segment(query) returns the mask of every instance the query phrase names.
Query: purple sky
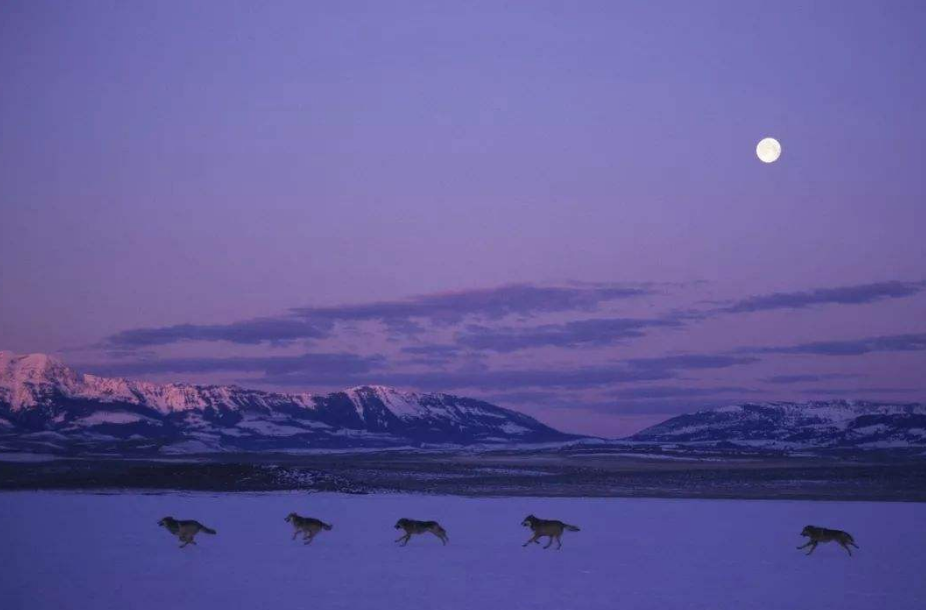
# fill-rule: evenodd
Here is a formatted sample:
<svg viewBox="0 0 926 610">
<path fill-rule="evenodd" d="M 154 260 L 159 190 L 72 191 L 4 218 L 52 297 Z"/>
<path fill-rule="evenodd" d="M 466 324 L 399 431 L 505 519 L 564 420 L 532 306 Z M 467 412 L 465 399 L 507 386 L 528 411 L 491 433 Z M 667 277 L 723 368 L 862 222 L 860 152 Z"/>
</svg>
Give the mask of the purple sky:
<svg viewBox="0 0 926 610">
<path fill-rule="evenodd" d="M 52 352 L 84 370 L 158 380 L 237 383 L 262 388 L 329 390 L 369 382 L 482 397 L 523 410 L 567 431 L 618 435 L 689 409 L 739 400 L 833 398 L 926 400 L 926 178 L 923 149 L 926 138 L 926 4 L 919 2 L 534 2 L 528 3 L 354 2 L 43 2 L 5 1 L 0 13 L 0 350 Z M 755 159 L 754 144 L 769 134 L 782 141 L 783 157 L 770 166 Z"/>
</svg>

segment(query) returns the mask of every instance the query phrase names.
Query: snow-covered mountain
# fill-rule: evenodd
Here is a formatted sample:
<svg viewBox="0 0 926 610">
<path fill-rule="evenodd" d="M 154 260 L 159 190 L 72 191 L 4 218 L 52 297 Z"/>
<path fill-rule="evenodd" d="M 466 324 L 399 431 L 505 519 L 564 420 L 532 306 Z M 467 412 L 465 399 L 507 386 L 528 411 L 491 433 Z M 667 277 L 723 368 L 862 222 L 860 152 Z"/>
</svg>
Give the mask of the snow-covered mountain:
<svg viewBox="0 0 926 610">
<path fill-rule="evenodd" d="M 678 416 L 644 430 L 630 438 L 635 441 L 700 445 L 718 443 L 783 449 L 826 448 L 888 449 L 926 446 L 926 404 L 894 404 L 848 401 L 826 401 L 799 403 L 783 402 L 749 403 L 727 406 Z"/>
<path fill-rule="evenodd" d="M 461 445 L 556 442 L 579 438 L 559 432 L 526 415 L 477 400 L 444 394 L 419 394 L 378 386 L 364 386 L 326 395 L 263 392 L 232 386 L 204 386 L 184 384 L 158 384 L 77 373 L 58 360 L 43 354 L 19 355 L 0 351 L 0 450 L 21 449 L 44 451 L 139 451 L 194 452 L 281 450 L 358 447 L 386 447 L 431 444 Z"/>
</svg>

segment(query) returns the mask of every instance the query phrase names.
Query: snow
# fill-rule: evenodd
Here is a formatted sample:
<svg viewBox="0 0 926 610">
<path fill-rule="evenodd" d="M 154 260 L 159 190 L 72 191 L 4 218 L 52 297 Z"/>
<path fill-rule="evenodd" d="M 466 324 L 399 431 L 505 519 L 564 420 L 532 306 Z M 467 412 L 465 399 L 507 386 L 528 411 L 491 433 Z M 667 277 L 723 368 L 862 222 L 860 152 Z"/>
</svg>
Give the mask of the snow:
<svg viewBox="0 0 926 610">
<path fill-rule="evenodd" d="M 4 452 L 0 451 L 0 462 L 29 463 L 37 463 L 53 461 L 63 458 L 51 454 L 29 453 Z"/>
<path fill-rule="evenodd" d="M 723 458 L 707 458 L 699 456 L 681 456 L 656 453 L 645 453 L 639 452 L 635 453 L 611 452 L 591 452 L 578 454 L 576 458 L 599 457 L 621 457 L 625 458 L 649 460 L 670 461 L 681 461 L 685 462 L 694 461 L 723 461 Z"/>
<path fill-rule="evenodd" d="M 413 394 L 407 394 L 399 392 L 390 388 L 376 387 L 377 395 L 392 413 L 401 418 L 416 417 L 421 415 L 425 410 L 420 404 L 420 397 Z"/>
<path fill-rule="evenodd" d="M 742 406 L 738 405 L 728 405 L 726 406 L 720 407 L 713 409 L 713 412 L 718 413 L 741 413 L 743 410 Z"/>
<path fill-rule="evenodd" d="M 63 608 L 126 609 L 314 608 L 364 610 L 401 608 L 507 610 L 717 609 L 756 610 L 868 610 L 875 608 L 914 610 L 926 596 L 926 581 L 922 577 L 926 550 L 921 533 L 926 511 L 924 504 L 544 498 L 481 499 L 407 495 L 349 496 L 330 494 L 165 494 L 157 495 L 24 492 L 0 494 L 0 523 L 4 523 L 0 578 L 0 607 L 38 610 Z M 521 547 L 529 532 L 518 524 L 527 513 L 577 524 L 583 531 L 566 533 L 561 551 Z M 833 544 L 821 545 L 810 558 L 794 548 L 804 540 L 797 535 L 807 523 L 850 530 L 861 547 L 851 559 Z M 399 517 L 439 520 L 449 532 L 450 544 L 444 547 L 432 536 L 415 537 L 405 549 L 396 546 L 394 524 Z M 166 515 L 196 519 L 217 530 L 218 536 L 199 535 L 198 546 L 182 549 L 156 522 Z M 290 539 L 293 530 L 283 519 L 292 511 L 334 523 L 333 531 L 321 533 L 310 547 Z"/>
<path fill-rule="evenodd" d="M 743 445 L 781 449 L 837 446 L 849 443 L 859 447 L 874 447 L 875 442 L 892 441 L 891 447 L 902 447 L 904 442 L 911 445 L 923 442 L 919 435 L 907 433 L 918 416 L 926 415 L 926 404 L 889 404 L 839 400 L 796 403 L 779 402 L 749 403 L 699 411 L 693 414 L 670 419 L 636 434 L 634 438 L 638 440 L 663 440 L 678 439 L 686 444 L 727 440 Z"/>
<path fill-rule="evenodd" d="M 238 423 L 237 427 L 253 432 L 269 436 L 290 436 L 307 433 L 306 429 L 278 423 L 272 421 L 247 418 Z"/>
<path fill-rule="evenodd" d="M 371 386 L 359 386 L 348 389 L 345 392 L 353 404 L 359 416 L 364 420 L 364 405 L 367 398 L 371 395 L 382 402 L 394 415 L 403 419 L 419 417 L 427 413 L 428 409 L 420 404 L 421 395 L 407 392 L 401 392 L 393 388 L 385 386 L 375 385 Z"/>
<path fill-rule="evenodd" d="M 4 350 L 0 355 L 0 387 L 14 411 L 36 405 L 35 394 L 53 386 L 69 390 L 80 385 L 80 376 L 69 369 L 58 360 L 43 354 L 16 355 Z"/>
<path fill-rule="evenodd" d="M 533 433 L 532 419 L 499 409 L 468 405 L 449 395 L 404 392 L 385 386 L 359 386 L 345 391 L 355 411 L 371 430 L 357 431 L 336 428 L 319 420 L 324 418 L 314 414 L 304 417 L 294 416 L 293 408 L 316 412 L 326 398 L 306 393 L 288 394 L 249 390 L 234 386 L 201 386 L 175 383 L 159 384 L 77 373 L 58 360 L 44 354 L 18 355 L 3 351 L 0 355 L 0 404 L 9 404 L 13 411 L 40 406 L 53 407 L 46 417 L 46 428 L 72 433 L 77 429 L 104 423 L 127 424 L 143 420 L 160 421 L 164 416 L 179 415 L 182 432 L 188 435 L 193 431 L 213 431 L 221 435 L 201 440 L 210 446 L 225 437 L 249 438 L 255 436 L 286 438 L 313 432 L 345 438 L 374 438 L 389 443 L 414 441 L 402 435 L 413 429 L 394 424 L 389 413 L 406 423 L 425 422 L 435 431 L 443 431 L 442 425 L 450 424 L 463 431 L 485 428 L 487 419 L 498 420 L 499 428 L 494 434 L 503 443 L 505 434 L 528 440 Z M 60 407 L 70 408 L 62 398 L 95 403 L 96 413 L 70 423 L 73 412 L 53 412 Z M 213 410 L 220 412 L 238 412 L 245 416 L 235 429 L 214 423 Z M 385 423 L 390 426 L 390 435 L 381 433 Z M 4 419 L 0 426 L 10 428 L 12 423 Z"/>
<path fill-rule="evenodd" d="M 59 433 L 51 431 L 41 431 L 38 432 L 22 434 L 21 438 L 32 440 L 39 440 L 43 439 L 52 440 L 66 440 L 67 437 Z"/>
<path fill-rule="evenodd" d="M 171 444 L 160 448 L 159 451 L 164 454 L 185 454 L 214 453 L 222 449 L 215 443 L 204 442 L 200 440 L 188 440 Z"/>
<path fill-rule="evenodd" d="M 125 412 L 115 412 L 99 411 L 76 421 L 74 423 L 80 425 L 121 424 L 135 423 L 141 421 L 146 421 L 158 425 L 162 424 L 157 421 L 137 414 Z"/>
</svg>

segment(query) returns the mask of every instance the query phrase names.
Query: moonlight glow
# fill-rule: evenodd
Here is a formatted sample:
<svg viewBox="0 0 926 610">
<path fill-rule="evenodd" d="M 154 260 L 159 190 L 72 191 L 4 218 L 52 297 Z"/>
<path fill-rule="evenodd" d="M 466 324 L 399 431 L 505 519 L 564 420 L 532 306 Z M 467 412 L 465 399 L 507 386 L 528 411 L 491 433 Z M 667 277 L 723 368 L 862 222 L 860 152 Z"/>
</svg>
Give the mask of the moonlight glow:
<svg viewBox="0 0 926 610">
<path fill-rule="evenodd" d="M 760 160 L 766 163 L 773 163 L 778 159 L 781 153 L 781 145 L 776 139 L 769 137 L 761 140 L 756 147 L 756 154 Z"/>
</svg>

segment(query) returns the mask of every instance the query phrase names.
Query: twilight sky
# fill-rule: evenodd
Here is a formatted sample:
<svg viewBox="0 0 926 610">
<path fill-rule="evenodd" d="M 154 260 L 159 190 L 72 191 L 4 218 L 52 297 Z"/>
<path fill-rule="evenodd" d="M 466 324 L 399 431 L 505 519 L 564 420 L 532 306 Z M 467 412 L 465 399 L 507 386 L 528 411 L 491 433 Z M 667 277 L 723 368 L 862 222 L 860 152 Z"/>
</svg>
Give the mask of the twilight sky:
<svg viewBox="0 0 926 610">
<path fill-rule="evenodd" d="M 323 391 L 372 382 L 479 397 L 525 411 L 567 431 L 619 436 L 683 411 L 741 400 L 841 398 L 926 401 L 926 112 L 926 4 L 919 2 L 311 2 L 52 2 L 12 0 L 0 8 L 0 350 L 53 353 L 84 371 L 163 381 L 230 382 L 257 388 Z M 764 135 L 780 139 L 784 153 L 776 164 L 759 163 L 753 148 Z"/>
</svg>

